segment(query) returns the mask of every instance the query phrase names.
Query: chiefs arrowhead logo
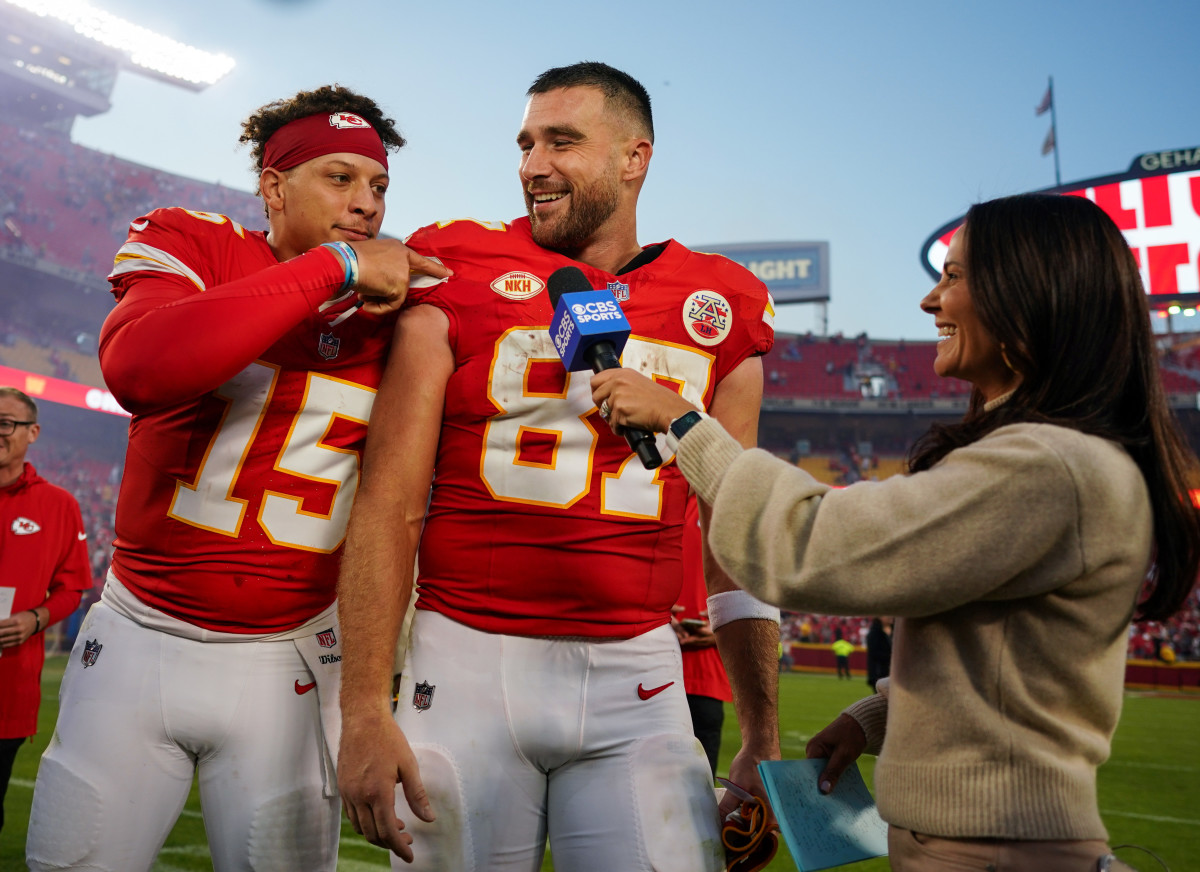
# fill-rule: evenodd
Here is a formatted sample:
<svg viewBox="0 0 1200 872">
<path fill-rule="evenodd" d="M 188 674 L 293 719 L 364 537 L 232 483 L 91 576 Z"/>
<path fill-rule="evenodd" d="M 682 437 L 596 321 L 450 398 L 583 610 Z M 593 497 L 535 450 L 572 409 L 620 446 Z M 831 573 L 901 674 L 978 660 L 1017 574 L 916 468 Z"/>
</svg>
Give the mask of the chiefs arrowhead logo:
<svg viewBox="0 0 1200 872">
<path fill-rule="evenodd" d="M 11 531 L 17 535 L 27 535 L 36 533 L 40 531 L 41 527 L 34 521 L 24 517 L 18 517 L 12 522 Z"/>
<path fill-rule="evenodd" d="M 340 112 L 329 115 L 329 122 L 330 126 L 340 129 L 352 129 L 370 127 L 369 123 L 360 116 L 356 114 L 347 112 Z"/>
</svg>

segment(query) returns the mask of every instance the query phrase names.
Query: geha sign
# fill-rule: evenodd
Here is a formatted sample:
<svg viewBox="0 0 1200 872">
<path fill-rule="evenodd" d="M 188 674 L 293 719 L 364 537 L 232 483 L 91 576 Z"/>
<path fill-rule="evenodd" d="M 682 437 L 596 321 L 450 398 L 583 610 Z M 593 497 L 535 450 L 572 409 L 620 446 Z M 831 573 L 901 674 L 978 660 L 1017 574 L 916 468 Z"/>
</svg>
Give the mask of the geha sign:
<svg viewBox="0 0 1200 872">
<path fill-rule="evenodd" d="M 1139 266 L 1144 284 L 1154 307 L 1174 302 L 1193 303 L 1200 301 L 1200 147 L 1144 153 L 1135 158 L 1126 172 L 1046 189 L 1045 192 L 1086 197 L 1104 209 L 1123 232 Z M 950 237 L 963 221 L 962 215 L 936 231 L 925 243 L 921 252 L 921 263 L 935 279 L 940 275 Z"/>
</svg>

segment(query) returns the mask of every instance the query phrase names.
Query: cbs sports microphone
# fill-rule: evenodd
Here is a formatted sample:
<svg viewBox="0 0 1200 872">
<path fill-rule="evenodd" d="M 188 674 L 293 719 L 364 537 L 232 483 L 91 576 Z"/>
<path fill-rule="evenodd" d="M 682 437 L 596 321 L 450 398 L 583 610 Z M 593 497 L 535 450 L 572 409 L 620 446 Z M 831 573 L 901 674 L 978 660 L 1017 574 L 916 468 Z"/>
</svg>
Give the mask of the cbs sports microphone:
<svg viewBox="0 0 1200 872">
<path fill-rule="evenodd" d="M 551 338 L 566 370 L 571 372 L 589 369 L 596 373 L 620 367 L 619 356 L 631 331 L 630 326 L 612 293 L 593 289 L 582 270 L 572 265 L 556 269 L 549 277 L 547 285 L 550 302 L 555 308 L 550 329 Z M 653 470 L 663 463 L 652 433 L 640 429 L 622 428 L 624 437 L 645 468 Z"/>
</svg>

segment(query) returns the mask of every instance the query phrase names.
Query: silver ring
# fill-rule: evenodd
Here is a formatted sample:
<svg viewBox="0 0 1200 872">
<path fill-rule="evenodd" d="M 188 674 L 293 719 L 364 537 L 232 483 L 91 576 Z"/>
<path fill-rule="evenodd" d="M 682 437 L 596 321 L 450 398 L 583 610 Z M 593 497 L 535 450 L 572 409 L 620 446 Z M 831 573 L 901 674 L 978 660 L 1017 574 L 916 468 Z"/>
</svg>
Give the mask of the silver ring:
<svg viewBox="0 0 1200 872">
<path fill-rule="evenodd" d="M 600 416 L 605 419 L 609 417 L 611 410 L 606 399 L 601 404 L 599 411 Z"/>
</svg>

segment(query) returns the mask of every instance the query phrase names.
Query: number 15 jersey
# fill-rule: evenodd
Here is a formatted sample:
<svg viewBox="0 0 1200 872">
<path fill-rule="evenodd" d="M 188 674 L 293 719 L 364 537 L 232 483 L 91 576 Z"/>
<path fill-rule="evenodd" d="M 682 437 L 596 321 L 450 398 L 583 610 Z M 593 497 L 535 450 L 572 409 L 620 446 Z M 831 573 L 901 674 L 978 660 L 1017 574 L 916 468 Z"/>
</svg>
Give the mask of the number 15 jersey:
<svg viewBox="0 0 1200 872">
<path fill-rule="evenodd" d="M 343 282 L 341 262 L 322 247 L 280 264 L 261 232 L 247 231 L 222 215 L 161 208 L 134 222 L 110 277 L 118 304 L 107 320 L 101 338 L 101 362 L 111 391 L 134 412 L 117 514 L 113 573 L 141 602 L 198 627 L 230 633 L 263 634 L 294 629 L 334 601 L 338 559 L 359 477 L 359 459 L 394 320 L 356 310 L 353 292 L 331 299 Z"/>
<path fill-rule="evenodd" d="M 545 286 L 551 272 L 563 266 L 581 267 L 593 287 L 613 291 L 632 327 L 621 362 L 671 387 L 699 408 L 707 407 L 719 382 L 748 356 L 768 351 L 773 341 L 770 301 L 765 287 L 746 270 L 721 256 L 695 253 L 670 240 L 652 261 L 616 277 L 537 246 L 524 217 L 506 225 L 464 221 L 423 228 L 407 240 L 411 248 L 440 259 L 455 272 L 449 283 L 410 295 L 413 302 L 436 306 L 447 315 L 455 367 L 447 386 L 433 490 L 420 550 L 420 606 L 480 630 L 512 634 L 630 638 L 666 622 L 681 588 L 681 532 L 688 486 L 659 437 L 664 466 L 646 471 L 621 437 L 614 436 L 590 399 L 590 371 L 565 373 L 548 331 L 553 311 Z"/>
</svg>

